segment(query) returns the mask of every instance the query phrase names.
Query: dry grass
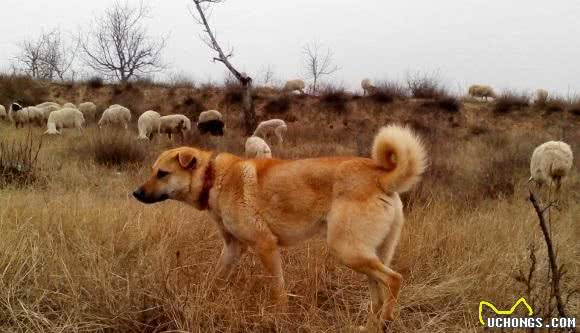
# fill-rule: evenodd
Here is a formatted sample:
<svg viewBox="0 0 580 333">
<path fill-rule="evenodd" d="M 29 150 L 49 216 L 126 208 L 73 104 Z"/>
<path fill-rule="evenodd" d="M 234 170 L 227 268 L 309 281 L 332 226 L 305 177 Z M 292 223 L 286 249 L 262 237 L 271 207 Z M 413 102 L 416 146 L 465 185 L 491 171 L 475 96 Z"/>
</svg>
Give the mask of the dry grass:
<svg viewBox="0 0 580 333">
<path fill-rule="evenodd" d="M 48 178 L 42 186 L 0 189 L 0 332 L 110 331 L 153 332 L 165 331 L 228 332 L 348 332 L 365 322 L 369 297 L 365 278 L 333 260 L 320 237 L 283 251 L 285 278 L 291 298 L 287 314 L 273 313 L 260 262 L 251 254 L 244 257 L 228 286 L 213 290 L 211 276 L 222 245 L 219 232 L 207 214 L 171 201 L 146 207 L 132 199 L 129 193 L 148 176 L 150 164 L 159 152 L 175 144 L 163 139 L 147 143 L 147 153 L 122 166 L 94 163 L 94 151 L 89 148 L 95 140 L 104 140 L 98 147 L 109 154 L 111 148 L 96 128 L 87 128 L 81 137 L 72 132 L 48 139 L 39 156 L 39 169 Z M 334 155 L 368 155 L 368 145 L 378 125 L 393 122 L 414 124 L 426 141 L 432 164 L 420 186 L 405 195 L 407 221 L 393 265 L 405 277 L 395 321 L 389 326 L 392 332 L 479 332 L 477 307 L 480 300 L 490 300 L 500 308 L 509 307 L 526 289 L 514 278 L 519 269 L 527 269 L 528 245 L 536 242 L 540 268 L 546 265 L 533 210 L 526 199 L 529 157 L 534 146 L 558 135 L 565 126 L 565 140 L 580 143 L 580 129 L 569 123 L 532 118 L 495 120 L 486 117 L 479 104 L 460 109 L 465 118 L 458 129 L 430 113 L 412 113 L 407 103 L 374 104 L 368 101 L 351 101 L 350 113 L 339 116 L 315 99 L 305 98 L 291 102 L 284 114 L 300 119 L 290 125 L 284 146 L 272 145 L 274 155 L 289 158 Z M 554 232 L 560 260 L 569 269 L 563 282 L 567 291 L 580 283 L 579 247 L 580 185 L 580 173 L 576 167 L 564 185 L 562 208 L 553 212 Z M 192 134 L 191 141 L 196 146 L 237 153 L 243 152 L 241 117 L 234 108 L 223 111 L 228 128 L 223 138 L 212 138 Z M 26 132 L 0 123 L 0 130 L 8 140 L 24 140 Z M 121 155 L 138 146 L 133 133 L 122 141 Z M 574 296 L 568 304 L 571 314 L 580 314 L 580 302 Z M 224 98 L 221 94 L 204 101 L 211 108 Z M 40 135 L 43 129 L 33 129 L 33 135 Z M 158 97 L 153 90 L 145 95 Z"/>
</svg>

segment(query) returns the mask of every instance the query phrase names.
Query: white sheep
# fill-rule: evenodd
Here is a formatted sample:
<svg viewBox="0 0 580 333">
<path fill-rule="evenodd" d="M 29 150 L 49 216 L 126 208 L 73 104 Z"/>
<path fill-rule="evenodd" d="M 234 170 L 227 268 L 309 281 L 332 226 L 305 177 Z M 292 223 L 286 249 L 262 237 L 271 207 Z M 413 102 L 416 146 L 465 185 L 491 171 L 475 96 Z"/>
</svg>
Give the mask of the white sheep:
<svg viewBox="0 0 580 333">
<path fill-rule="evenodd" d="M 543 104 L 547 102 L 549 94 L 548 91 L 547 91 L 543 89 L 538 89 L 536 92 L 536 98 L 535 102 L 539 104 Z"/>
<path fill-rule="evenodd" d="M 468 92 L 470 96 L 475 97 L 479 97 L 486 100 L 487 100 L 489 96 L 495 98 L 496 94 L 490 86 L 477 84 L 469 87 Z"/>
<path fill-rule="evenodd" d="M 271 119 L 266 121 L 261 122 L 254 131 L 253 136 L 258 136 L 266 139 L 269 135 L 274 134 L 277 138 L 279 143 L 283 143 L 283 134 L 285 134 L 287 130 L 287 126 L 285 121 L 280 119 Z"/>
<path fill-rule="evenodd" d="M 299 79 L 295 79 L 293 80 L 288 80 L 285 84 L 283 88 L 283 91 L 287 92 L 300 91 L 304 95 L 305 83 L 303 80 Z"/>
<path fill-rule="evenodd" d="M 77 106 L 75 104 L 68 102 L 64 104 L 63 103 L 63 108 L 77 108 Z"/>
<path fill-rule="evenodd" d="M 190 119 L 183 115 L 179 114 L 170 115 L 159 117 L 159 133 L 163 133 L 167 134 L 170 139 L 172 139 L 172 134 L 180 134 L 182 140 L 184 140 L 186 133 L 191 130 L 191 123 Z"/>
<path fill-rule="evenodd" d="M 11 106 L 10 115 L 14 122 L 16 127 L 23 126 L 27 123 L 34 123 L 38 125 L 38 126 L 42 126 L 44 122 L 44 115 L 41 109 L 34 106 L 31 106 L 19 109 L 16 109 L 14 102 Z M 15 104 L 19 106 L 21 105 Z"/>
<path fill-rule="evenodd" d="M 58 110 L 62 108 L 60 104 L 53 102 L 46 102 L 36 105 L 36 107 L 42 110 L 44 121 L 47 121 L 51 112 Z"/>
<path fill-rule="evenodd" d="M 23 106 L 16 102 L 14 102 L 10 104 L 7 114 L 10 122 L 15 122 L 14 117 L 14 113 L 22 109 L 23 107 Z"/>
<path fill-rule="evenodd" d="M 85 118 L 85 120 L 89 120 L 93 121 L 96 119 L 97 107 L 94 103 L 90 102 L 83 102 L 78 105 L 77 109 L 82 112 Z"/>
<path fill-rule="evenodd" d="M 571 148 L 567 143 L 560 141 L 549 141 L 540 145 L 534 150 L 531 158 L 530 169 L 531 176 L 529 181 L 533 181 L 539 186 L 546 185 L 550 186 L 554 185 L 558 191 L 560 188 L 562 179 L 569 173 L 572 167 L 573 159 L 573 154 Z"/>
<path fill-rule="evenodd" d="M 245 145 L 245 154 L 247 158 L 254 158 L 258 159 L 267 158 L 272 158 L 271 150 L 267 143 L 261 138 L 256 136 L 251 136 L 246 140 Z"/>
<path fill-rule="evenodd" d="M 361 86 L 363 90 L 363 96 L 372 93 L 376 88 L 373 84 L 372 86 L 371 80 L 367 78 L 366 78 L 361 81 Z"/>
<path fill-rule="evenodd" d="M 105 125 L 111 125 L 120 126 L 126 129 L 128 128 L 128 125 L 131 119 L 131 113 L 129 109 L 117 104 L 112 105 L 104 111 L 98 123 L 98 126 L 101 127 Z"/>
<path fill-rule="evenodd" d="M 197 124 L 198 129 L 201 134 L 211 133 L 211 135 L 216 136 L 222 136 L 224 133 L 225 124 L 224 123 L 222 114 L 216 110 L 208 110 L 200 113 Z"/>
<path fill-rule="evenodd" d="M 155 134 L 159 133 L 160 119 L 161 115 L 155 111 L 149 110 L 140 115 L 137 122 L 139 134 L 138 139 L 143 140 L 152 140 Z"/>
<path fill-rule="evenodd" d="M 8 119 L 8 115 L 4 106 L 2 105 L 0 105 L 0 120 L 3 120 Z"/>
<path fill-rule="evenodd" d="M 85 121 L 83 114 L 78 109 L 74 108 L 65 107 L 61 109 L 51 112 L 48 119 L 47 124 L 47 129 L 44 134 L 52 135 L 57 134 L 61 134 L 61 129 L 66 128 L 75 128 L 81 131 Z"/>
</svg>

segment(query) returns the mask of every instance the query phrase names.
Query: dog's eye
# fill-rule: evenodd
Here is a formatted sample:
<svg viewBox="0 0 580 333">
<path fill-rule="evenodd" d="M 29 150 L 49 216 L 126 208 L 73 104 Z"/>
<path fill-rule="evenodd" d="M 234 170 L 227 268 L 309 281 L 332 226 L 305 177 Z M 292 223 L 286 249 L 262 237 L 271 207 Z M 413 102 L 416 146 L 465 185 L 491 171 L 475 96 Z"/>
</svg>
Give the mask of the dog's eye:
<svg viewBox="0 0 580 333">
<path fill-rule="evenodd" d="M 158 170 L 158 171 L 156 175 L 157 178 L 160 179 L 168 175 L 169 173 L 169 172 L 161 170 Z"/>
</svg>

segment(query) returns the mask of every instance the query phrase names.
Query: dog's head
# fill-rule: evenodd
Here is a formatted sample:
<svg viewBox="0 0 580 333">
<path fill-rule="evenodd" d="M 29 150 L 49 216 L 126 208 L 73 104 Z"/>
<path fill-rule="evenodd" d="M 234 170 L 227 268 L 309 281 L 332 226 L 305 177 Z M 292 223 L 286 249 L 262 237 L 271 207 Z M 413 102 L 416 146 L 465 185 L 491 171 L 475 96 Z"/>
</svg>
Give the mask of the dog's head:
<svg viewBox="0 0 580 333">
<path fill-rule="evenodd" d="M 152 168 L 152 175 L 143 185 L 133 192 L 133 196 L 141 202 L 149 204 L 163 201 L 169 199 L 181 201 L 192 205 L 198 209 L 202 210 L 208 208 L 209 191 L 213 184 L 214 170 L 212 160 L 212 153 L 188 147 L 180 147 L 163 152 L 154 164 Z"/>
</svg>

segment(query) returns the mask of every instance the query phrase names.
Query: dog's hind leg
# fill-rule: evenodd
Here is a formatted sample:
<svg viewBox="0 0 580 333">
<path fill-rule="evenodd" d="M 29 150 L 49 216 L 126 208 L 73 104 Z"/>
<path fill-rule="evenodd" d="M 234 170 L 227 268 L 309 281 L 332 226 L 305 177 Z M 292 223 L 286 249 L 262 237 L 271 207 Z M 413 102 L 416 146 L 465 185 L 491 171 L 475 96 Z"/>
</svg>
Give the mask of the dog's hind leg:
<svg viewBox="0 0 580 333">
<path fill-rule="evenodd" d="M 276 303 L 283 308 L 285 308 L 287 301 L 287 295 L 284 288 L 284 281 L 282 269 L 281 255 L 275 238 L 272 234 L 271 237 L 260 238 L 258 242 L 253 247 L 256 253 L 259 257 L 272 282 L 273 290 L 273 297 Z"/>
</svg>

